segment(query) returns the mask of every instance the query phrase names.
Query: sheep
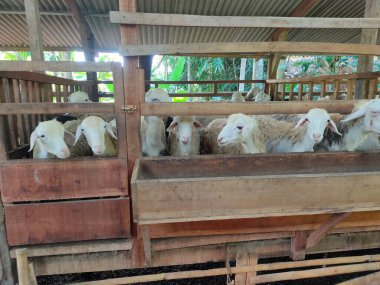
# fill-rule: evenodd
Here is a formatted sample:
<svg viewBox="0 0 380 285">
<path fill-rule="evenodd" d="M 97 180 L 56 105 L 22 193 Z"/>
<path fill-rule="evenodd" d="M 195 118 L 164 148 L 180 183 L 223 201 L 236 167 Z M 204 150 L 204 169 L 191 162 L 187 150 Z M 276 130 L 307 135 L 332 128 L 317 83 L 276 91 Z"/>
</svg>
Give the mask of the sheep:
<svg viewBox="0 0 380 285">
<path fill-rule="evenodd" d="M 248 92 L 246 95 L 245 100 L 248 101 L 254 101 L 255 98 L 258 93 L 262 91 L 257 87 L 253 86 Z"/>
<path fill-rule="evenodd" d="M 254 97 L 255 102 L 270 102 L 271 100 L 271 99 L 270 95 L 267 94 L 263 92 L 260 92 L 256 94 L 255 99 Z"/>
<path fill-rule="evenodd" d="M 211 122 L 207 127 L 204 133 L 204 148 L 205 153 L 218 154 L 244 154 L 265 153 L 266 151 L 263 135 L 258 127 L 256 119 L 252 117 L 240 113 L 231 115 L 226 119 L 217 119 Z"/>
<path fill-rule="evenodd" d="M 165 129 L 166 129 L 164 120 L 160 117 L 156 116 L 147 116 L 145 117 L 141 117 L 140 126 L 140 134 L 142 149 L 143 156 L 150 156 L 152 157 L 166 155 L 166 138 Z M 156 89 L 148 91 L 145 95 L 145 102 L 171 102 L 169 95 L 165 90 L 160 88 L 156 88 Z M 169 118 L 165 118 L 166 123 Z"/>
<path fill-rule="evenodd" d="M 338 137 L 332 133 L 327 130 L 325 138 L 320 145 L 330 151 L 343 151 L 366 150 L 372 149 L 374 144 L 377 145 L 377 137 L 380 133 L 380 99 L 375 99 L 368 101 L 359 101 L 352 111 L 352 113 L 345 117 L 342 115 L 337 116 L 337 127 L 342 136 Z M 368 141 L 366 140 L 372 140 L 372 142 Z"/>
<path fill-rule="evenodd" d="M 84 103 L 93 102 L 89 99 L 89 95 L 87 93 L 80 91 L 76 91 L 68 96 L 67 100 L 71 103 Z"/>
<path fill-rule="evenodd" d="M 116 156 L 117 152 L 116 136 L 110 124 L 99 117 L 95 116 L 89 116 L 82 121 L 78 120 L 70 123 L 73 129 L 76 125 L 75 140 L 72 146 L 71 152 L 73 157 L 78 156 L 90 155 L 89 148 L 93 154 L 97 156 L 101 156 L 105 157 L 112 156 Z M 67 129 L 71 129 L 68 126 Z"/>
<path fill-rule="evenodd" d="M 295 127 L 293 122 L 281 121 L 275 119 L 270 116 L 257 116 L 257 121 L 266 141 L 266 148 L 268 152 L 297 152 L 314 151 L 313 148 L 315 144 L 322 141 L 324 132 L 326 127 L 330 128 L 336 134 L 341 135 L 338 130 L 336 125 L 325 109 L 315 108 L 310 110 L 306 115 L 299 119 Z"/>
<path fill-rule="evenodd" d="M 238 102 L 240 103 L 245 102 L 245 99 L 242 93 L 238 91 L 237 91 L 232 94 L 230 102 Z"/>
<path fill-rule="evenodd" d="M 141 117 L 140 133 L 141 137 L 142 152 L 144 156 L 161 156 L 165 154 L 166 145 L 165 144 L 166 139 L 165 132 L 165 125 L 163 121 L 160 117 L 154 116 L 148 116 L 144 117 Z"/>
<path fill-rule="evenodd" d="M 331 100 L 330 96 L 325 96 L 323 97 L 319 97 L 317 101 L 327 101 Z"/>
<path fill-rule="evenodd" d="M 54 119 L 48 121 L 40 122 L 35 129 L 31 134 L 30 139 L 30 147 L 29 151 L 33 150 L 33 159 L 42 159 L 53 158 L 57 157 L 63 159 L 69 157 L 70 153 L 69 149 L 64 140 L 65 129 L 61 123 Z"/>
<path fill-rule="evenodd" d="M 199 131 L 203 126 L 196 120 L 195 116 L 175 116 L 171 124 L 167 129 L 169 133 L 168 140 L 168 152 L 170 155 L 183 156 L 194 155 L 199 154 L 200 144 L 200 135 Z"/>
</svg>

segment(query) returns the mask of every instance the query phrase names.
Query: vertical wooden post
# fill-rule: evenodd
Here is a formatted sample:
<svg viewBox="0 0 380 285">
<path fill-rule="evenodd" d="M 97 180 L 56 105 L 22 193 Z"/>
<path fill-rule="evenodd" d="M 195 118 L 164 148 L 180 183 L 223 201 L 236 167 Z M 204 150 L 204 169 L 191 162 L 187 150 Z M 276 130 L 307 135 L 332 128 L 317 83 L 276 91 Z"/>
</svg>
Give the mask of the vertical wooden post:
<svg viewBox="0 0 380 285">
<path fill-rule="evenodd" d="M 151 244 L 151 240 L 149 230 L 149 226 L 145 225 L 146 226 L 142 226 L 142 235 L 144 247 L 145 262 L 145 266 L 149 267 L 152 266 L 152 257 Z"/>
<path fill-rule="evenodd" d="M 294 83 L 290 83 L 289 99 L 289 101 L 293 101 L 294 91 Z"/>
<path fill-rule="evenodd" d="M 368 97 L 368 99 L 374 99 L 376 94 L 377 86 L 378 82 L 376 78 L 375 79 L 371 79 L 369 82 Z"/>
<path fill-rule="evenodd" d="M 353 78 L 352 80 L 348 80 L 347 87 L 347 100 L 352 100 L 354 95 L 355 84 L 355 80 Z"/>
<path fill-rule="evenodd" d="M 311 82 L 308 84 L 309 92 L 309 101 L 312 101 L 313 99 L 313 82 Z"/>
<path fill-rule="evenodd" d="M 31 55 L 32 61 L 44 61 L 43 50 L 43 39 L 41 25 L 40 21 L 39 0 L 24 0 L 25 5 L 25 9 L 27 21 L 28 31 L 29 43 L 31 51 Z"/>
<path fill-rule="evenodd" d="M 369 18 L 376 18 L 380 17 L 380 0 L 366 0 L 366 3 L 364 17 Z M 361 36 L 361 44 L 369 44 L 376 45 L 377 41 L 378 29 L 363 29 Z M 373 68 L 373 56 L 366 55 L 362 56 L 359 56 L 358 67 L 357 73 L 364 72 L 371 72 Z M 367 96 L 369 85 L 369 80 L 356 80 L 355 89 L 355 99 L 359 99 L 364 98 Z"/>
<path fill-rule="evenodd" d="M 16 256 L 17 268 L 19 285 L 30 285 L 30 280 L 29 265 L 27 255 L 27 249 L 23 248 L 19 249 L 16 249 Z"/>
<path fill-rule="evenodd" d="M 237 254 L 236 261 L 236 267 L 240 267 L 247 266 L 256 265 L 258 262 L 258 256 L 255 254 L 249 254 L 246 252 L 240 252 Z M 250 272 L 246 273 L 236 274 L 235 279 L 235 285 L 249 285 L 254 283 L 250 283 L 250 279 L 256 276 L 258 274 L 255 272 Z"/>
<path fill-rule="evenodd" d="M 306 253 L 306 247 L 307 235 L 305 231 L 296 231 L 294 237 L 292 237 L 291 242 L 291 255 L 290 257 L 294 260 L 301 260 L 305 259 Z"/>
<path fill-rule="evenodd" d="M 13 277 L 12 274 L 11 261 L 7 239 L 5 224 L 5 217 L 4 210 L 1 198 L 0 199 L 0 270 L 1 268 L 0 276 L 2 276 L 0 279 L 0 284 L 3 285 L 14 285 Z M 1 156 L 1 152 L 0 154 L 0 160 L 4 160 Z"/>
<path fill-rule="evenodd" d="M 299 83 L 298 96 L 298 101 L 301 101 L 302 100 L 303 90 L 303 84 L 301 83 Z"/>
<path fill-rule="evenodd" d="M 334 83 L 334 100 L 338 100 L 339 99 L 340 89 L 340 80 L 335 80 Z"/>
<path fill-rule="evenodd" d="M 321 82 L 321 87 L 320 96 L 321 98 L 325 97 L 326 91 L 326 82 L 324 81 Z"/>
</svg>

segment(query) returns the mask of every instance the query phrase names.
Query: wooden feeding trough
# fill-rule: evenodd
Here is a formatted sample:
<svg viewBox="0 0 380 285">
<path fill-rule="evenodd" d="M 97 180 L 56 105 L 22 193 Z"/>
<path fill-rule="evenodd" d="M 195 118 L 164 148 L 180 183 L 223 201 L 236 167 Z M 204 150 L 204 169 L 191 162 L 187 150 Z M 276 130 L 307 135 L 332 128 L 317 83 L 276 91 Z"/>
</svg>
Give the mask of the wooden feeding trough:
<svg viewBox="0 0 380 285">
<path fill-rule="evenodd" d="M 248 156 L 224 156 L 193 158 L 141 159 L 137 161 L 132 179 L 134 221 L 143 224 L 183 222 L 225 219 L 255 218 L 281 216 L 311 215 L 329 213 L 368 211 L 380 209 L 380 153 L 305 153 L 301 154 L 258 155 Z"/>
</svg>

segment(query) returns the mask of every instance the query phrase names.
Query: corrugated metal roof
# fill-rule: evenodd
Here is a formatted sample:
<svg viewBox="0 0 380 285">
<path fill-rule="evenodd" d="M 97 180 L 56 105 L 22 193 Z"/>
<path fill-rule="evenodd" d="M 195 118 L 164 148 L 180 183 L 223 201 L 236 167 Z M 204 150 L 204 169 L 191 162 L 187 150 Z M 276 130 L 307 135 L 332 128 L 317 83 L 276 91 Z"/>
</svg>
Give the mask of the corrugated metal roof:
<svg viewBox="0 0 380 285">
<path fill-rule="evenodd" d="M 236 16 L 289 16 L 303 0 L 288 0 L 284 1 L 270 0 L 136 0 L 138 12 L 207 15 Z M 139 39 L 140 44 L 160 44 L 169 43 L 212 42 L 267 41 L 275 29 L 261 28 L 224 28 L 140 26 L 138 27 Z M 80 48 L 80 41 L 77 23 L 71 15 L 65 0 L 40 0 L 41 21 L 45 47 L 51 49 Z M 118 51 L 120 43 L 119 25 L 110 23 L 108 12 L 118 10 L 118 0 L 76 0 L 95 37 L 97 49 Z M 28 43 L 26 20 L 24 12 L 24 0 L 2 0 L 0 4 L 0 48 L 27 47 Z M 289 32 L 289 41 L 306 41 L 360 43 L 360 29 L 294 29 Z M 306 16 L 313 17 L 363 17 L 364 13 L 365 1 L 351 0 L 323 0 Z"/>
</svg>

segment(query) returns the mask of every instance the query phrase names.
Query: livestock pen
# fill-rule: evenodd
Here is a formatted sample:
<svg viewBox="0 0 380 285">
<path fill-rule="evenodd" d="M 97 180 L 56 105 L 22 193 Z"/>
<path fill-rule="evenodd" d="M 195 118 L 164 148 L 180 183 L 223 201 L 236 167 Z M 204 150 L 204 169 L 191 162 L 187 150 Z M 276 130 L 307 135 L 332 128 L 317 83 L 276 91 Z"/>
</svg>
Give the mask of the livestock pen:
<svg viewBox="0 0 380 285">
<path fill-rule="evenodd" d="M 334 259 L 304 260 L 307 254 L 378 248 L 380 244 L 380 152 L 302 153 L 282 154 L 227 155 L 142 158 L 140 135 L 140 116 L 202 115 L 207 116 L 241 113 L 252 115 L 305 113 L 312 107 L 325 108 L 328 112 L 351 113 L 357 96 L 372 98 L 377 94 L 379 73 L 363 73 L 299 79 L 269 79 L 262 82 L 274 101 L 288 100 L 293 102 L 243 103 L 209 102 L 175 103 L 145 103 L 145 86 L 149 84 L 191 84 L 197 82 L 152 82 L 145 79 L 141 55 L 159 54 L 210 56 L 270 56 L 278 53 L 380 55 L 379 46 L 366 44 L 265 42 L 253 44 L 249 42 L 209 43 L 183 42 L 157 44 L 153 36 L 159 33 L 153 26 L 178 26 L 192 30 L 191 22 L 219 29 L 235 27 L 310 27 L 310 20 L 286 18 L 286 23 L 276 24 L 275 19 L 253 19 L 247 24 L 242 19 L 219 16 L 218 21 L 210 16 L 193 15 L 194 19 L 187 20 L 172 11 L 169 17 L 137 13 L 135 1 L 120 0 L 119 11 L 111 14 L 111 21 L 121 23 L 121 46 L 124 58 L 123 67 L 117 63 L 22 62 L 2 62 L 0 76 L 2 93 L 0 147 L 0 186 L 5 222 L 0 224 L 0 247 L 10 247 L 9 257 L 17 260 L 18 277 L 22 280 L 30 275 L 48 275 L 188 264 L 236 260 L 236 266 L 200 272 L 181 272 L 158 276 L 149 276 L 108 282 L 116 284 L 236 273 L 236 284 L 251 284 L 379 269 L 379 256 L 352 256 Z M 67 113 L 114 113 L 117 121 L 118 139 L 118 156 L 114 158 L 84 158 L 38 161 L 25 159 L 27 139 L 38 121 L 46 116 Z M 46 71 L 64 71 L 112 72 L 115 89 L 115 103 L 74 104 L 62 103 L 69 91 L 86 90 L 93 82 L 79 82 L 41 74 Z M 352 19 L 349 23 L 343 19 L 333 23 L 320 18 L 315 21 L 323 28 L 369 28 L 380 25 L 378 20 Z M 266 265 L 257 264 L 260 258 L 289 256 L 299 261 Z M 255 275 L 260 271 L 325 266 L 317 269 Z M 344 91 L 348 100 L 314 101 L 312 97 L 331 95 L 337 100 Z M 355 80 L 368 83 L 368 93 L 354 92 Z M 1 250 L 4 272 L 10 274 L 8 252 Z M 209 82 L 214 88 L 211 97 L 218 95 L 218 82 Z M 298 101 L 294 101 L 294 85 L 298 85 Z M 304 94 L 309 94 L 309 100 L 301 101 Z M 201 96 L 201 94 L 185 94 L 184 96 Z M 313 89 L 320 84 L 320 92 Z M 335 87 L 328 90 L 327 83 Z"/>
</svg>

